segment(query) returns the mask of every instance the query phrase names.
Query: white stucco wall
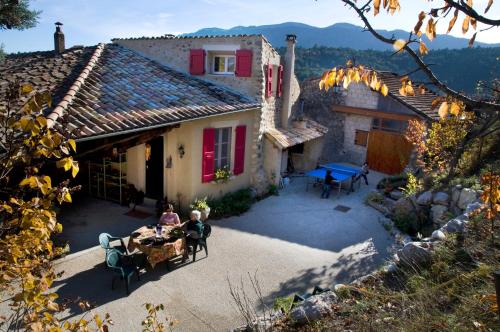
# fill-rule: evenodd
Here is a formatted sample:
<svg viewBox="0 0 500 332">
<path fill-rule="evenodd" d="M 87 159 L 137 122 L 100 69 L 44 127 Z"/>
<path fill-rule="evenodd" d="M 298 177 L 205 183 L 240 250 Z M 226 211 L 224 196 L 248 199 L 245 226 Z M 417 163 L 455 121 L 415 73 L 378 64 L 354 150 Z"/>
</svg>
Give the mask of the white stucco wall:
<svg viewBox="0 0 500 332">
<path fill-rule="evenodd" d="M 141 144 L 128 149 L 127 150 L 127 183 L 135 185 L 136 189 L 141 190 L 145 192 L 145 178 L 146 172 L 145 149 L 145 144 Z"/>
</svg>

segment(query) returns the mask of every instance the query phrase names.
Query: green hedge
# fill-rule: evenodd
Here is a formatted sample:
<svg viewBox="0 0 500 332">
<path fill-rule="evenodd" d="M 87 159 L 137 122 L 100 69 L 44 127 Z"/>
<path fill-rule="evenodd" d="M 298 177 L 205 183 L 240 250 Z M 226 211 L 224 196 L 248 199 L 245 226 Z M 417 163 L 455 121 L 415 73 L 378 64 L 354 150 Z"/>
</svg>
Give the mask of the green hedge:
<svg viewBox="0 0 500 332">
<path fill-rule="evenodd" d="M 250 188 L 246 188 L 225 195 L 220 198 L 214 198 L 210 197 L 207 201 L 208 205 L 210 208 L 210 218 L 215 219 L 223 218 L 241 214 L 249 210 L 251 206 L 255 201 Z"/>
</svg>

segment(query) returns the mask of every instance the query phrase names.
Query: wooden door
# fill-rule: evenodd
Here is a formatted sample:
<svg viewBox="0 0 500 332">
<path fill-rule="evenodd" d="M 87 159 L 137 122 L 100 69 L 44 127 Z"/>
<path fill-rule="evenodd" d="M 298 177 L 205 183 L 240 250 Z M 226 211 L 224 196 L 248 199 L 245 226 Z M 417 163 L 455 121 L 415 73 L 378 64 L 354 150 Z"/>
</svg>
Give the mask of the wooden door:
<svg viewBox="0 0 500 332">
<path fill-rule="evenodd" d="M 378 130 L 371 130 L 369 136 L 367 156 L 367 161 L 370 168 L 377 171 L 388 174 L 396 174 L 402 172 L 408 163 L 412 148 L 411 144 L 399 133 L 394 133 Z"/>
</svg>

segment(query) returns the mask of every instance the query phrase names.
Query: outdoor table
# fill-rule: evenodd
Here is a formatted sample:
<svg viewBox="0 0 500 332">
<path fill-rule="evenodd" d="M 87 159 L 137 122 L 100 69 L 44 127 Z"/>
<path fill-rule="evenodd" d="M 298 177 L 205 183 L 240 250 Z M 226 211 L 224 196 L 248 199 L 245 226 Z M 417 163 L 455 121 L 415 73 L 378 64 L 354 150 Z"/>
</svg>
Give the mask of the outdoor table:
<svg viewBox="0 0 500 332">
<path fill-rule="evenodd" d="M 184 256 L 187 254 L 185 237 L 175 239 L 169 235 L 170 231 L 176 227 L 172 226 L 163 226 L 160 239 L 156 237 L 156 225 L 152 225 L 150 226 L 144 226 L 131 233 L 129 239 L 127 249 L 131 252 L 137 249 L 146 255 L 148 261 L 153 268 L 159 263 L 180 255 Z M 159 239 L 164 243 L 157 243 Z"/>
<path fill-rule="evenodd" d="M 310 171 L 305 174 L 309 178 L 313 178 L 321 180 L 324 180 L 327 170 L 331 170 L 331 174 L 335 180 L 334 182 L 339 184 L 338 192 L 340 193 L 342 182 L 349 180 L 348 188 L 350 189 L 353 178 L 360 174 L 362 170 L 355 168 L 341 165 L 333 163 L 329 163 L 331 164 L 320 165 L 320 167 L 316 169 Z M 308 191 L 309 184 L 309 180 L 307 180 L 306 185 L 306 191 Z"/>
</svg>

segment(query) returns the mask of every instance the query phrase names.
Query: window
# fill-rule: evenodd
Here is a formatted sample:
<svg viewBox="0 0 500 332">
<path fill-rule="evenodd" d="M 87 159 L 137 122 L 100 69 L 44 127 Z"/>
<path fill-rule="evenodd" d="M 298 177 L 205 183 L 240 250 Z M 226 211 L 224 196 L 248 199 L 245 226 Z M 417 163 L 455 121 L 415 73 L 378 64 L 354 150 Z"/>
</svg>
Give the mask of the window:
<svg viewBox="0 0 500 332">
<path fill-rule="evenodd" d="M 406 130 L 408 123 L 407 121 L 393 120 L 389 119 L 375 118 L 372 125 L 373 129 L 376 129 L 391 132 L 400 133 L 404 133 Z"/>
<path fill-rule="evenodd" d="M 360 130 L 356 130 L 355 133 L 355 139 L 354 144 L 357 145 L 366 147 L 368 142 L 368 138 L 369 132 L 367 131 Z"/>
<path fill-rule="evenodd" d="M 304 152 L 304 143 L 302 143 L 293 146 L 289 148 L 289 152 L 291 153 L 298 154 L 303 154 Z"/>
<path fill-rule="evenodd" d="M 213 74 L 234 74 L 235 70 L 235 56 L 233 55 L 214 55 L 213 58 L 213 66 L 212 70 Z"/>
<path fill-rule="evenodd" d="M 214 164 L 215 170 L 225 168 L 225 167 L 230 168 L 231 146 L 231 128 L 229 127 L 227 128 L 216 128 L 215 131 L 214 159 Z"/>
</svg>

